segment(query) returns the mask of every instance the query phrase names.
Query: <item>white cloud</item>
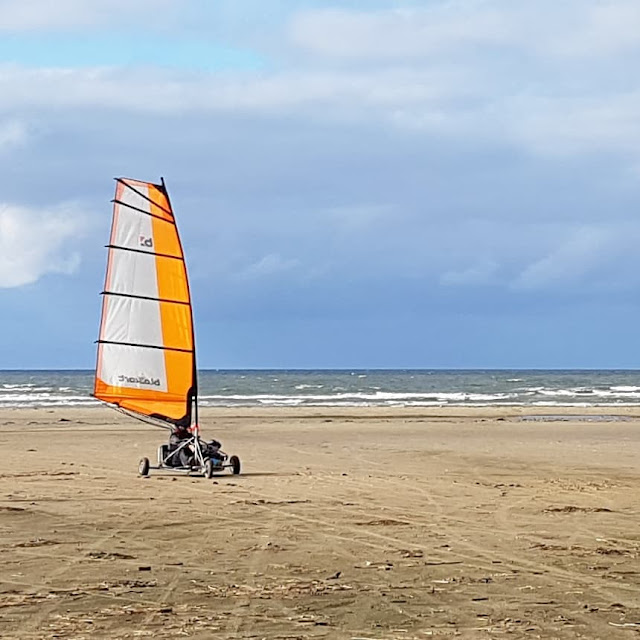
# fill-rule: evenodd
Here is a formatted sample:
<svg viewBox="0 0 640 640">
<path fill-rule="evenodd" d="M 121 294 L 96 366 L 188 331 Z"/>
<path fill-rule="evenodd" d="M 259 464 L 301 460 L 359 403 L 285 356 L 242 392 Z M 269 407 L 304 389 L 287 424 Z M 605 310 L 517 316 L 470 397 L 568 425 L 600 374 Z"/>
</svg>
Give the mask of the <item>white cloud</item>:
<svg viewBox="0 0 640 640">
<path fill-rule="evenodd" d="M 129 0 L 57 0 L 53 2 L 49 0 L 0 0 L 0 32 L 38 31 L 62 29 L 72 29 L 109 24 L 118 24 L 124 21 L 136 20 L 146 16 L 151 23 L 164 11 L 178 4 L 176 0 L 137 0 L 133 3 Z M 189 0 L 181 0 L 182 3 Z"/>
<path fill-rule="evenodd" d="M 498 263 L 490 259 L 485 259 L 479 261 L 465 269 L 459 270 L 452 270 L 443 274 L 440 279 L 441 284 L 458 286 L 461 285 L 476 285 L 487 284 L 493 281 L 499 267 Z"/>
<path fill-rule="evenodd" d="M 331 9 L 302 12 L 293 19 L 290 26 L 290 35 L 294 43 L 317 54 L 350 58 L 402 58 L 429 55 L 439 50 L 452 48 L 462 41 L 467 42 L 493 41 L 504 38 L 505 19 L 496 12 L 458 11 L 447 3 L 427 9 L 404 10 L 400 9 L 374 12 L 337 10 Z"/>
<path fill-rule="evenodd" d="M 592 57 L 640 48 L 640 7 L 636 0 L 569 0 L 560 4 L 555 0 L 538 0 L 532 3 L 509 0 L 453 1 L 440 0 L 427 8 L 371 11 L 356 11 L 328 9 L 301 12 L 290 23 L 290 37 L 295 44 L 313 53 L 339 58 L 380 60 L 398 58 L 422 58 L 443 52 L 458 56 L 483 47 L 513 48 L 543 56 L 581 56 Z"/>
<path fill-rule="evenodd" d="M 513 288 L 517 290 L 552 289 L 575 285 L 583 282 L 589 275 L 602 270 L 605 265 L 617 259 L 620 243 L 616 240 L 624 240 L 614 228 L 601 226 L 586 226 L 576 230 L 568 237 L 562 240 L 549 254 L 526 267 L 513 284 Z"/>
<path fill-rule="evenodd" d="M 268 254 L 256 262 L 249 265 L 239 273 L 239 278 L 249 280 L 268 278 L 277 275 L 293 270 L 299 266 L 299 261 L 296 259 L 289 259 L 277 254 Z"/>
<path fill-rule="evenodd" d="M 397 69 L 377 72 L 281 72 L 270 75 L 244 74 L 239 77 L 226 74 L 181 73 L 134 69 L 103 68 L 80 69 L 47 68 L 31 69 L 13 65 L 0 65 L 0 110 L 34 108 L 102 108 L 130 110 L 151 113 L 179 113 L 187 111 L 233 111 L 237 109 L 256 111 L 284 111 L 290 109 L 310 108 L 326 113 L 329 104 L 343 111 L 360 112 L 363 107 L 394 108 L 400 105 L 429 103 L 433 100 L 456 97 L 469 97 L 472 89 L 453 73 L 430 71 L 425 72 Z"/>
<path fill-rule="evenodd" d="M 292 51 L 295 61 L 291 68 L 270 69 L 259 73 L 208 73 L 144 68 L 32 68 L 0 63 L 0 115 L 25 114 L 46 126 L 52 117 L 67 114 L 80 124 L 96 110 L 142 113 L 151 117 L 220 114 L 311 118 L 315 121 L 371 124 L 430 139 L 452 139 L 471 148 L 487 144 L 512 147 L 539 155 L 576 155 L 584 153 L 624 153 L 636 164 L 640 155 L 640 87 L 627 70 L 640 63 L 640 56 L 628 55 L 636 47 L 640 55 L 640 4 L 635 0 L 577 0 L 516 3 L 511 0 L 453 0 L 431 2 L 428 9 L 373 11 L 320 10 L 297 13 L 289 26 L 294 44 L 320 55 L 313 59 L 300 55 L 299 48 Z M 102 12 L 115 10 L 123 0 L 64 0 L 66 10 L 82 4 L 77 20 L 99 20 Z M 0 148 L 25 140 L 26 130 L 16 123 L 9 128 L 0 126 Z M 0 0 L 0 15 L 17 20 L 23 4 Z M 576 56 L 589 56 L 596 61 L 593 65 L 574 60 Z M 154 4 L 148 0 L 135 4 L 136 11 Z M 37 7 L 40 3 L 32 0 L 23 7 Z"/>
<path fill-rule="evenodd" d="M 67 245 L 82 232 L 83 224 L 82 219 L 74 208 L 68 206 L 47 210 L 30 209 L 13 205 L 0 204 L 0 288 L 9 288 L 22 286 L 34 282 L 47 273 L 72 273 L 79 265 L 79 255 L 67 249 Z"/>
<path fill-rule="evenodd" d="M 505 101 L 503 114 L 509 114 L 505 121 L 513 139 L 522 143 L 528 148 L 537 152 L 552 155 L 576 154 L 583 152 L 629 152 L 637 157 L 640 147 L 640 89 L 628 92 L 595 97 L 551 98 L 522 97 Z"/>
<path fill-rule="evenodd" d="M 326 214 L 339 230 L 351 233 L 356 232 L 360 233 L 371 228 L 380 222 L 392 219 L 395 210 L 393 206 L 388 205 L 366 204 L 359 205 L 346 205 L 332 208 L 326 211 Z"/>
<path fill-rule="evenodd" d="M 23 122 L 13 119 L 4 122 L 0 122 L 0 151 L 24 144 L 27 141 L 28 135 L 26 126 Z"/>
<path fill-rule="evenodd" d="M 640 90 L 634 86 L 606 90 L 597 79 L 566 94 L 564 75 L 540 88 L 511 87 L 482 68 L 453 68 L 446 62 L 442 67 L 415 69 L 399 67 L 329 71 L 305 70 L 242 75 L 195 73 L 188 74 L 157 70 L 104 68 L 82 69 L 31 69 L 13 65 L 0 65 L 0 114 L 24 113 L 45 123 L 55 114 L 75 113 L 81 123 L 81 112 L 98 109 L 167 116 L 214 113 L 255 114 L 278 117 L 294 115 L 332 122 L 368 123 L 413 132 L 420 135 L 463 139 L 473 146 L 479 141 L 511 145 L 539 154 L 557 155 L 607 151 L 640 154 Z M 14 119 L 0 126 L 0 147 L 23 142 L 28 134 L 25 126 Z"/>
<path fill-rule="evenodd" d="M 586 57 L 590 58 L 605 55 L 612 55 L 640 49 L 640 4 L 635 0 L 610 0 L 603 2 L 592 0 L 577 0 L 573 5 L 577 24 L 573 29 L 565 27 L 564 32 L 559 32 L 552 43 L 554 52 L 560 55 Z"/>
</svg>

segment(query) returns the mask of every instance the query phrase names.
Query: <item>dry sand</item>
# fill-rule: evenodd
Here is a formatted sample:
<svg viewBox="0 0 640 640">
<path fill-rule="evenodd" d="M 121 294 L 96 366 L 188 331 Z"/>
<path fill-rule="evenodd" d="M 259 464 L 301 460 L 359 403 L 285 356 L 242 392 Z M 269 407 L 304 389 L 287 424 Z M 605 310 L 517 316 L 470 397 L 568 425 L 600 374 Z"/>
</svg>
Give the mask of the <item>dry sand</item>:
<svg viewBox="0 0 640 640">
<path fill-rule="evenodd" d="M 165 433 L 107 410 L 0 410 L 0 636 L 4 638 L 235 638 L 422 639 L 432 637 L 492 638 L 631 638 L 640 634 L 640 544 L 638 488 L 640 481 L 640 409 L 600 410 L 629 419 L 523 421 L 524 409 L 370 410 L 204 410 L 204 434 L 221 439 L 226 451 L 241 456 L 244 474 L 209 480 L 156 473 L 145 479 L 136 476 L 139 457 L 153 456 Z"/>
</svg>

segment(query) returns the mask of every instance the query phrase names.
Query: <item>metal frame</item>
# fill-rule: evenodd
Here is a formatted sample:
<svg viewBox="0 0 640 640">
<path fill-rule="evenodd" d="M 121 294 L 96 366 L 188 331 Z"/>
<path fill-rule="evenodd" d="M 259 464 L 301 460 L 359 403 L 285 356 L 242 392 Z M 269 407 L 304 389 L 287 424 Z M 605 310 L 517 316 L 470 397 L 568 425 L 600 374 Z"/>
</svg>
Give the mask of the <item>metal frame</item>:
<svg viewBox="0 0 640 640">
<path fill-rule="evenodd" d="M 174 450 L 167 451 L 168 445 L 164 444 L 158 447 L 157 456 L 157 465 L 149 465 L 149 470 L 156 470 L 189 474 L 192 473 L 207 475 L 207 468 L 206 461 L 210 459 L 203 454 L 201 439 L 198 436 L 194 435 L 181 442 Z M 190 466 L 174 465 L 169 463 L 170 459 L 178 455 L 180 451 L 189 446 L 194 447 L 195 464 Z M 220 464 L 215 464 L 211 467 L 213 472 L 220 472 L 226 469 L 233 469 L 233 464 L 229 463 L 230 457 L 220 449 L 218 452 L 221 457 Z"/>
</svg>

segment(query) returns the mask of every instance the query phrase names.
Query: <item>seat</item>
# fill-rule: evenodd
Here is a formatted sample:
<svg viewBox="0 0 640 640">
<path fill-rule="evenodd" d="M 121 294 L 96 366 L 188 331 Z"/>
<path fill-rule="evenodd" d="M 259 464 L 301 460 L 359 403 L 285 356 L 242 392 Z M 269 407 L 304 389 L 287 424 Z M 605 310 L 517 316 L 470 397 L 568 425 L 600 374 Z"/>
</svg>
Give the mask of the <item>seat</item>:
<svg viewBox="0 0 640 640">
<path fill-rule="evenodd" d="M 169 452 L 169 447 L 167 444 L 163 444 L 158 447 L 157 455 L 158 457 L 158 465 L 162 465 L 164 462 L 170 451 Z"/>
</svg>

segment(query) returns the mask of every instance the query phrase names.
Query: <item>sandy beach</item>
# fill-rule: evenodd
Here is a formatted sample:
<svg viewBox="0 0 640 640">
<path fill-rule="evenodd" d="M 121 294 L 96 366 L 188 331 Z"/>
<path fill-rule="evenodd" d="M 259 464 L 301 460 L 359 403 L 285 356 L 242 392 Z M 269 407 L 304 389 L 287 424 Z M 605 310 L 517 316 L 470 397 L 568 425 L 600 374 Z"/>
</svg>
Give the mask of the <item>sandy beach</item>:
<svg viewBox="0 0 640 640">
<path fill-rule="evenodd" d="M 0 411 L 0 637 L 5 639 L 66 638 L 244 638 L 417 639 L 432 637 L 491 638 L 631 638 L 640 633 L 640 546 L 638 488 L 640 481 L 640 408 L 536 410 L 521 407 L 496 409 L 231 409 L 202 411 L 203 435 L 218 438 L 227 452 L 241 457 L 244 473 L 207 479 L 154 473 L 147 479 L 136 475 L 139 457 L 152 457 L 166 434 L 107 409 L 21 409 Z M 550 419 L 530 419 L 546 412 Z"/>
</svg>

